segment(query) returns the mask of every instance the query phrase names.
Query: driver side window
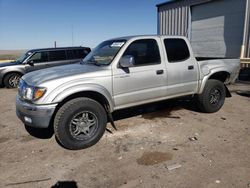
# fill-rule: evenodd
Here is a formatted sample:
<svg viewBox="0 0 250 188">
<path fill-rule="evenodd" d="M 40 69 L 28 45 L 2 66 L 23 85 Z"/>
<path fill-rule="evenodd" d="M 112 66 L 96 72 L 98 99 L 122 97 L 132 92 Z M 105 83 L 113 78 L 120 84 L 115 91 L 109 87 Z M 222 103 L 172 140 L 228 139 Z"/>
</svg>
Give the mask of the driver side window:
<svg viewBox="0 0 250 188">
<path fill-rule="evenodd" d="M 29 60 L 29 61 L 33 61 L 33 63 L 47 62 L 48 61 L 48 57 L 47 52 L 38 52 L 34 54 Z"/>
<path fill-rule="evenodd" d="M 124 53 L 123 56 L 129 55 L 134 57 L 135 62 L 134 65 L 137 66 L 150 65 L 155 64 L 159 64 L 161 63 L 159 50 L 157 42 L 153 39 L 141 39 L 143 40 L 138 40 L 131 43 Z"/>
</svg>

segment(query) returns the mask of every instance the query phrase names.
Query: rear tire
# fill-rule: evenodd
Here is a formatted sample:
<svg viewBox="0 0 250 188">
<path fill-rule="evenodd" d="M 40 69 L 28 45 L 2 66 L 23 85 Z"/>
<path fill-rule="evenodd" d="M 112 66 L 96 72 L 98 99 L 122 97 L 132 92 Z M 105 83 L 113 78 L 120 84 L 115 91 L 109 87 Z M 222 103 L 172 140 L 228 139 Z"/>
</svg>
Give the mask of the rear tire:
<svg viewBox="0 0 250 188">
<path fill-rule="evenodd" d="M 221 81 L 212 79 L 210 80 L 208 80 L 203 91 L 203 93 L 197 96 L 197 100 L 199 109 L 203 112 L 210 113 L 217 112 L 223 105 L 225 100 L 226 94 L 225 86 L 224 85 Z"/>
<path fill-rule="evenodd" d="M 87 148 L 97 143 L 103 135 L 105 131 L 107 122 L 107 117 L 106 112 L 101 104 L 92 99 L 82 97 L 84 98 L 79 98 L 73 99 L 64 104 L 58 111 L 55 117 L 54 124 L 54 130 L 56 138 L 60 143 L 64 147 L 68 149 L 75 150 Z"/>
<path fill-rule="evenodd" d="M 16 73 L 10 73 L 5 76 L 3 81 L 6 88 L 17 88 L 21 77 L 23 75 Z"/>
</svg>

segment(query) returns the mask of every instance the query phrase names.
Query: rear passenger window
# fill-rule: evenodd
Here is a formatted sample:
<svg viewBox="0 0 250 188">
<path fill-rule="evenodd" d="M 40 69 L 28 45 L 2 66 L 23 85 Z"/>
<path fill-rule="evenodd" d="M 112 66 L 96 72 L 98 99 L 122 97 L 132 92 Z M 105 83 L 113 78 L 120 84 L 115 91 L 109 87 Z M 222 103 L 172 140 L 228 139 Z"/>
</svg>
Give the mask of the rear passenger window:
<svg viewBox="0 0 250 188">
<path fill-rule="evenodd" d="M 185 41 L 186 40 L 180 39 L 165 39 L 164 42 L 165 47 L 168 59 L 169 62 L 171 63 L 183 61 L 189 58 L 190 56 L 189 50 L 187 45 Z"/>
<path fill-rule="evenodd" d="M 85 53 L 83 49 L 77 49 L 79 50 L 74 50 L 76 51 L 76 55 L 77 59 L 81 59 L 85 58 L 87 54 Z"/>
<path fill-rule="evenodd" d="M 131 43 L 124 53 L 123 56 L 128 55 L 130 55 L 134 57 L 135 61 L 135 66 L 147 65 L 154 64 L 160 64 L 161 60 L 160 59 L 159 49 L 157 43 L 154 39 L 141 39 L 143 40 L 138 40 Z"/>
<path fill-rule="evenodd" d="M 55 61 L 66 60 L 66 55 L 65 50 L 59 50 L 55 51 L 49 51 L 49 60 L 51 61 Z"/>
<path fill-rule="evenodd" d="M 73 50 L 69 50 L 65 51 L 67 52 L 67 59 L 75 59 L 75 54 Z"/>
<path fill-rule="evenodd" d="M 88 53 L 88 51 L 83 49 L 75 49 L 73 50 L 67 50 L 67 58 L 70 59 L 81 59 L 85 58 Z"/>
</svg>

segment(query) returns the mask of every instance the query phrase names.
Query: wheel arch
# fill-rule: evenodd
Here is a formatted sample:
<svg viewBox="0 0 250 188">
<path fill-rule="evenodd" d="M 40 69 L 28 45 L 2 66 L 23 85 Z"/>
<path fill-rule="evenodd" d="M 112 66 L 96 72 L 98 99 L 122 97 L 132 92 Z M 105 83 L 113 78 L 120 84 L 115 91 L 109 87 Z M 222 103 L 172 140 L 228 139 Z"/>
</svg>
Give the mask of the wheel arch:
<svg viewBox="0 0 250 188">
<path fill-rule="evenodd" d="M 106 110 L 107 106 L 109 108 L 111 108 L 111 105 L 107 98 L 102 94 L 96 91 L 91 91 L 92 90 L 88 91 L 80 91 L 72 94 L 68 96 L 63 99 L 58 103 L 57 108 L 59 108 L 67 102 L 71 100 L 80 97 L 78 98 L 83 97 L 84 97 L 92 99 L 96 101 L 102 105 Z"/>
<path fill-rule="evenodd" d="M 220 72 L 216 72 L 209 76 L 208 80 L 211 79 L 219 80 L 220 81 L 224 83 L 228 80 L 226 79 L 229 79 L 230 75 L 230 73 L 226 71 L 218 71 Z"/>
<path fill-rule="evenodd" d="M 222 83 L 226 83 L 227 81 L 230 77 L 230 73 L 226 71 L 215 71 L 217 72 L 212 72 L 212 73 L 204 77 L 202 81 L 201 80 L 201 85 L 198 93 L 201 94 L 203 91 L 206 84 L 208 80 L 212 79 L 221 81 Z"/>
</svg>

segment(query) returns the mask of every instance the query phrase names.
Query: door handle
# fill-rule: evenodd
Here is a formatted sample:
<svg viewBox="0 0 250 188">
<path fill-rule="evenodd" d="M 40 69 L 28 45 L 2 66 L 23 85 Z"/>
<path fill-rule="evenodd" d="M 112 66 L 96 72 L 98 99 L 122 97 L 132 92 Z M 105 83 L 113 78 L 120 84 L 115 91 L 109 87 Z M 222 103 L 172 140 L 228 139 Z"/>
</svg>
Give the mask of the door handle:
<svg viewBox="0 0 250 188">
<path fill-rule="evenodd" d="M 164 72 L 164 70 L 157 70 L 156 73 L 158 75 L 165 73 Z"/>
<path fill-rule="evenodd" d="M 195 66 L 191 65 L 189 67 L 188 65 L 188 70 L 191 70 L 195 68 L 193 67 Z"/>
</svg>

